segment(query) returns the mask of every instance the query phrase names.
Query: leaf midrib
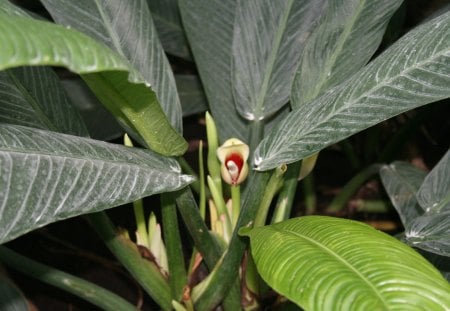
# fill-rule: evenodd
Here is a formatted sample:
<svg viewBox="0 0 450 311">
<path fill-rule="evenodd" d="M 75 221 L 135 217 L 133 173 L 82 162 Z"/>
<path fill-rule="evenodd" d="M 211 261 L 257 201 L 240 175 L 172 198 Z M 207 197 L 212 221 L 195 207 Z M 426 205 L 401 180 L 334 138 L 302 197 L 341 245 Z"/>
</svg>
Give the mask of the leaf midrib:
<svg viewBox="0 0 450 311">
<path fill-rule="evenodd" d="M 282 230 L 277 228 L 276 230 L 280 232 L 281 234 L 286 233 L 292 234 L 294 236 L 306 240 L 312 244 L 323 250 L 325 252 L 329 254 L 333 257 L 338 261 L 355 273 L 358 277 L 368 285 L 372 290 L 385 307 L 387 311 L 389 305 L 387 301 L 382 297 L 380 293 L 370 280 L 362 274 L 352 265 L 346 260 L 338 254 L 334 252 L 325 245 L 320 243 L 317 241 L 299 233 L 288 229 L 284 229 Z"/>
</svg>

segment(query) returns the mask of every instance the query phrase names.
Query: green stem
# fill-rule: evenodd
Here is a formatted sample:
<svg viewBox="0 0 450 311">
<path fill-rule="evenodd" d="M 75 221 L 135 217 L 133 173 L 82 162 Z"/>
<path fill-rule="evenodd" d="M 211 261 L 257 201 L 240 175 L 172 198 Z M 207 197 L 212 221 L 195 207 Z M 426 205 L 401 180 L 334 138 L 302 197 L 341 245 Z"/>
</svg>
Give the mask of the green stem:
<svg viewBox="0 0 450 311">
<path fill-rule="evenodd" d="M 183 244 L 179 234 L 180 233 L 178 223 L 176 206 L 173 198 L 173 194 L 169 193 L 161 194 L 162 216 L 164 240 L 166 248 L 169 268 L 169 282 L 172 292 L 172 296 L 174 300 L 179 301 L 181 300 L 183 293 L 184 287 L 187 283 L 187 275 L 185 266 L 184 255 L 182 247 Z"/>
<path fill-rule="evenodd" d="M 357 174 L 344 186 L 340 192 L 334 199 L 327 208 L 327 212 L 337 212 L 343 209 L 344 206 L 348 201 L 364 182 L 366 182 L 369 178 L 375 174 L 377 174 L 381 166 L 380 164 L 372 164 Z"/>
<path fill-rule="evenodd" d="M 232 226 L 230 216 L 229 214 L 225 203 L 221 192 L 217 189 L 215 184 L 213 180 L 209 175 L 207 178 L 208 185 L 211 191 L 211 194 L 214 201 L 214 203 L 217 209 L 217 213 L 220 220 L 222 217 L 224 221 L 223 225 L 224 225 L 225 236 L 224 237 L 226 241 L 229 241 L 229 237 L 231 236 L 232 230 Z"/>
<path fill-rule="evenodd" d="M 305 207 L 306 211 L 305 212 L 306 215 L 310 215 L 315 214 L 317 201 L 315 192 L 314 187 L 314 177 L 313 173 L 312 173 L 307 176 L 306 176 L 302 182 L 303 186 L 304 195 Z"/>
<path fill-rule="evenodd" d="M 54 268 L 43 264 L 28 258 L 17 253 L 4 246 L 0 246 L 0 260 L 12 268 L 27 275 L 71 293 L 91 303 L 104 310 L 122 310 L 126 311 L 131 310 L 136 311 L 137 308 L 122 298 L 107 290 L 94 284 Z"/>
<path fill-rule="evenodd" d="M 176 197 L 176 202 L 178 206 L 178 209 L 194 242 L 196 249 L 201 253 L 206 264 L 210 271 L 213 271 L 216 264 L 220 259 L 222 255 L 222 251 L 217 241 L 212 238 L 207 227 L 202 219 L 196 202 L 188 186 L 182 190 L 178 191 Z M 225 290 L 221 291 L 222 295 L 216 304 L 223 300 L 225 310 L 236 310 L 240 309 L 240 296 L 239 285 L 235 276 L 234 275 L 230 278 L 228 278 Z"/>
<path fill-rule="evenodd" d="M 258 209 L 258 212 L 254 221 L 254 227 L 264 226 L 265 224 L 269 209 L 273 199 L 277 191 L 278 191 L 283 180 L 284 173 L 286 172 L 287 167 L 284 165 L 275 170 L 270 179 L 263 194 L 262 200 Z"/>
<path fill-rule="evenodd" d="M 205 310 L 211 310 L 223 300 L 228 294 L 238 278 L 240 263 L 247 244 L 246 240 L 240 238 L 238 234 L 239 228 L 249 225 L 254 219 L 262 200 L 262 195 L 269 180 L 270 174 L 266 172 L 256 172 L 252 171 L 247 181 L 247 186 L 243 194 L 242 208 L 227 251 L 220 266 L 218 268 L 214 276 L 210 281 L 207 287 L 195 303 L 196 309 L 200 311 Z"/>
<path fill-rule="evenodd" d="M 232 224 L 233 228 L 234 228 L 237 222 L 238 216 L 239 218 L 240 208 L 240 186 L 238 185 L 232 185 L 231 188 L 232 208 Z"/>
<path fill-rule="evenodd" d="M 205 177 L 204 167 L 203 150 L 203 143 L 204 142 L 200 141 L 199 150 L 199 184 L 200 182 L 199 204 L 200 214 L 203 220 L 205 220 L 206 214 L 206 198 Z"/>
<path fill-rule="evenodd" d="M 250 132 L 249 145 L 250 153 L 249 158 L 252 159 L 253 157 L 253 153 L 256 149 L 263 137 L 264 131 L 264 121 L 255 120 L 250 123 Z"/>
<path fill-rule="evenodd" d="M 302 164 L 302 161 L 298 161 L 288 166 L 283 185 L 281 190 L 279 194 L 273 217 L 270 223 L 275 223 L 280 222 L 289 218 L 291 213 L 293 203 L 297 188 L 298 180 Z"/>
<path fill-rule="evenodd" d="M 137 228 L 137 232 L 139 236 L 139 240 L 142 244 L 144 246 L 148 248 L 150 247 L 150 244 L 148 238 L 148 234 L 145 216 L 144 217 L 143 203 L 142 199 L 136 200 L 138 201 L 133 202 L 133 207 L 135 218 Z"/>
<path fill-rule="evenodd" d="M 107 215 L 103 212 L 100 212 L 86 215 L 94 228 L 109 249 L 124 266 L 136 280 L 161 308 L 165 310 L 172 310 L 172 299 L 170 287 L 167 281 L 160 272 L 158 267 L 152 262 L 142 257 L 134 243 L 119 234 Z"/>
<path fill-rule="evenodd" d="M 342 148 L 348 159 L 353 170 L 356 171 L 360 169 L 361 165 L 360 159 L 358 157 L 353 147 L 348 139 L 341 141 L 339 144 Z"/>
</svg>

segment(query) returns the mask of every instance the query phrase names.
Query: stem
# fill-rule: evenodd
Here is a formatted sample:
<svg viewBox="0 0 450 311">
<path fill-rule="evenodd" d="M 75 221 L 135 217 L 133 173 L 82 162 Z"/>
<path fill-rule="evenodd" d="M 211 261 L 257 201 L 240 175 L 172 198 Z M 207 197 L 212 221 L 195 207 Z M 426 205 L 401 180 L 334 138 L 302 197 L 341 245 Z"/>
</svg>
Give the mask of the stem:
<svg viewBox="0 0 450 311">
<path fill-rule="evenodd" d="M 276 193 L 279 189 L 280 185 L 283 181 L 283 176 L 287 169 L 287 165 L 283 165 L 276 169 L 274 173 L 271 177 L 267 185 L 265 190 L 259 207 L 258 212 L 254 221 L 254 227 L 264 226 L 266 221 L 267 215 L 272 201 Z"/>
<path fill-rule="evenodd" d="M 172 298 L 170 288 L 167 281 L 160 272 L 158 267 L 152 262 L 142 257 L 134 243 L 120 235 L 116 230 L 114 226 L 104 211 L 86 215 L 94 228 L 109 249 L 144 289 L 163 310 L 172 310 Z"/>
<path fill-rule="evenodd" d="M 220 164 L 216 153 L 219 145 L 219 141 L 216 126 L 214 121 L 210 114 L 206 112 L 205 116 L 207 135 L 208 147 L 207 160 L 208 172 L 215 184 L 216 188 L 222 196 L 223 192 L 222 191 L 222 182 L 220 170 Z"/>
<path fill-rule="evenodd" d="M 0 246 L 0 260 L 12 268 L 27 275 L 71 293 L 93 304 L 102 309 L 111 311 L 120 310 L 128 311 L 131 310 L 136 311 L 137 308 L 119 296 L 101 287 L 87 281 L 38 262 L 21 255 L 4 246 Z"/>
<path fill-rule="evenodd" d="M 344 206 L 353 195 L 363 183 L 367 181 L 372 175 L 377 174 L 381 166 L 380 164 L 372 164 L 357 174 L 343 187 L 341 191 L 334 199 L 327 208 L 327 212 L 337 212 L 343 209 Z"/>
<path fill-rule="evenodd" d="M 298 177 L 302 166 L 302 161 L 298 161 L 288 166 L 283 185 L 278 198 L 273 217 L 270 223 L 275 223 L 280 222 L 289 218 L 291 213 L 293 203 L 297 188 L 298 181 Z"/>
<path fill-rule="evenodd" d="M 310 215 L 315 214 L 317 201 L 315 192 L 314 187 L 314 177 L 313 173 L 311 173 L 303 180 L 304 198 L 306 210 L 305 213 L 306 215 Z"/>
<path fill-rule="evenodd" d="M 242 207 L 235 230 L 234 231 L 227 251 L 220 266 L 218 267 L 216 272 L 205 290 L 195 303 L 196 309 L 200 311 L 205 310 L 211 310 L 223 300 L 227 295 L 237 279 L 240 265 L 242 257 L 247 245 L 247 241 L 239 237 L 238 232 L 239 228 L 248 225 L 254 219 L 262 200 L 262 194 L 264 193 L 266 185 L 270 178 L 270 174 L 266 172 L 256 172 L 252 171 L 248 179 L 246 188 L 243 195 L 243 200 Z"/>
<path fill-rule="evenodd" d="M 142 245 L 150 249 L 150 245 L 148 237 L 148 233 L 146 224 L 145 215 L 144 217 L 143 203 L 142 199 L 140 199 L 134 202 L 133 203 L 133 207 L 135 218 L 137 228 L 138 240 L 139 244 L 142 243 Z"/>
<path fill-rule="evenodd" d="M 238 216 L 239 218 L 240 208 L 240 186 L 238 185 L 232 185 L 231 188 L 232 208 L 232 224 L 233 228 L 234 228 L 237 222 Z"/>
<path fill-rule="evenodd" d="M 263 136 L 264 130 L 264 121 L 260 120 L 255 120 L 250 123 L 250 132 L 249 145 L 250 153 L 249 158 L 253 160 L 253 153 L 256 149 L 256 148 L 259 144 Z"/>
<path fill-rule="evenodd" d="M 203 220 L 205 220 L 206 214 L 206 199 L 205 178 L 204 166 L 203 151 L 203 141 L 200 141 L 199 148 L 199 180 L 200 186 L 199 191 L 200 189 L 199 198 L 199 204 L 200 214 Z"/>
<path fill-rule="evenodd" d="M 189 187 L 187 187 L 182 190 L 178 191 L 176 197 L 176 202 L 179 208 L 179 211 L 194 242 L 196 249 L 201 253 L 206 264 L 210 271 L 213 271 L 216 264 L 220 260 L 222 253 L 221 249 L 216 240 L 213 239 L 200 214 L 195 200 Z M 239 283 L 237 283 L 237 275 L 229 277 L 226 272 L 224 273 L 229 278 L 222 281 L 226 282 L 224 290 L 221 291 L 222 294 L 216 304 L 223 300 L 225 310 L 240 310 L 240 298 Z M 228 249 L 227 255 L 230 251 Z"/>
<path fill-rule="evenodd" d="M 176 192 L 176 202 L 178 206 L 178 209 L 189 232 L 194 242 L 196 248 L 202 255 L 208 268 L 212 270 L 222 254 L 220 247 L 217 242 L 213 239 L 200 214 L 194 196 L 188 187 Z"/>
<path fill-rule="evenodd" d="M 222 193 L 217 189 L 215 184 L 211 177 L 209 175 L 207 178 L 208 185 L 211 191 L 211 194 L 214 201 L 215 207 L 216 205 L 218 215 L 218 219 L 224 218 L 224 229 L 226 233 L 226 236 L 231 236 L 232 230 L 231 220 L 225 203 L 223 199 Z"/>
<path fill-rule="evenodd" d="M 161 194 L 162 215 L 163 229 L 165 245 L 166 246 L 169 270 L 169 282 L 172 292 L 173 300 L 180 301 L 182 297 L 184 287 L 187 283 L 187 276 L 185 266 L 184 256 L 182 246 L 182 242 L 180 238 L 176 207 L 173 197 L 173 194 Z"/>
</svg>

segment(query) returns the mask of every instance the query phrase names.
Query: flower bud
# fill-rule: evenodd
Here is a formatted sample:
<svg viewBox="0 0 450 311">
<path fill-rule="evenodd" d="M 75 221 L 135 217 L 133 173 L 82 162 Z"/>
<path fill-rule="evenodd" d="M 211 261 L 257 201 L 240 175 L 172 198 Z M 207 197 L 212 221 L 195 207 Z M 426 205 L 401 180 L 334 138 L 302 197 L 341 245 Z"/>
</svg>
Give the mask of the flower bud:
<svg viewBox="0 0 450 311">
<path fill-rule="evenodd" d="M 217 155 L 221 163 L 221 175 L 224 181 L 229 184 L 233 185 L 237 185 L 243 182 L 246 178 L 248 174 L 248 166 L 247 161 L 249 154 L 249 149 L 248 145 L 239 140 L 240 139 L 232 138 L 224 142 L 224 144 L 217 149 Z"/>
</svg>

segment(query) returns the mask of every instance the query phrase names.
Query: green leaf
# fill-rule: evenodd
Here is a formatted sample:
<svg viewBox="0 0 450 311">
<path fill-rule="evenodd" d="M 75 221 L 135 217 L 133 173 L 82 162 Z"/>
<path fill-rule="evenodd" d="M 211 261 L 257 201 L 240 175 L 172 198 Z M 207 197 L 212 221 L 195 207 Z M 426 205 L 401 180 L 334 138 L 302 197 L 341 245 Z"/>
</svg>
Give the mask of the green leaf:
<svg viewBox="0 0 450 311">
<path fill-rule="evenodd" d="M 378 1 L 356 0 L 339 0 L 337 1 L 328 1 L 328 6 L 319 26 L 313 30 L 311 37 L 307 41 L 302 56 L 301 62 L 292 88 L 291 103 L 294 109 L 315 98 L 326 90 L 343 82 L 366 64 L 378 48 L 390 18 L 403 1 L 399 0 L 386 0 Z"/>
<path fill-rule="evenodd" d="M 55 73 L 51 69 L 43 67 L 20 67 L 22 68 L 11 69 L 0 72 L 0 122 L 21 125 L 43 129 L 47 129 L 59 132 L 81 136 L 88 136 L 86 128 L 79 114 L 71 104 Z"/>
<path fill-rule="evenodd" d="M 57 23 L 76 29 L 103 43 L 129 61 L 156 93 L 158 99 L 167 117 L 178 132 L 182 131 L 182 118 L 181 108 L 172 71 L 158 38 L 147 4 L 145 0 L 125 1 L 100 1 L 82 0 L 78 1 L 62 0 L 43 0 L 42 2 L 50 13 Z"/>
<path fill-rule="evenodd" d="M 175 160 L 161 156 L 149 151 L 110 144 L 85 138 L 12 125 L 0 125 L 0 160 L 1 164 L 0 209 L 0 244 L 29 231 L 55 221 L 78 215 L 101 210 L 129 202 L 148 195 L 180 189 L 192 181 L 190 176 L 182 175 L 179 167 Z"/>
<path fill-rule="evenodd" d="M 231 79 L 231 51 L 233 36 L 233 21 L 235 17 L 236 0 L 225 1 L 221 0 L 203 0 L 197 1 L 179 0 L 180 10 L 187 37 L 202 81 L 211 111 L 216 123 L 222 141 L 231 137 L 235 137 L 247 142 L 248 124 L 237 113 L 233 99 Z"/>
<path fill-rule="evenodd" d="M 423 181 L 427 173 L 406 162 L 402 162 L 398 161 L 391 164 L 383 166 L 380 170 L 380 176 L 384 187 L 391 201 L 398 213 L 405 227 L 415 218 L 423 214 L 425 212 L 418 203 L 416 197 L 416 193 Z"/>
<path fill-rule="evenodd" d="M 66 67 L 70 70 L 79 74 L 83 74 L 84 78 L 96 82 L 100 80 L 102 84 L 90 84 L 93 89 L 107 107 L 123 120 L 130 127 L 138 131 L 153 150 L 166 155 L 180 155 L 187 149 L 187 143 L 170 125 L 156 99 L 154 92 L 144 84 L 143 80 L 139 73 L 130 67 L 129 63 L 103 45 L 76 31 L 49 23 L 22 17 L 11 16 L 0 14 L 0 40 L 2 44 L 0 48 L 0 70 L 21 66 L 49 65 Z M 0 2 L 0 9 L 3 13 L 4 2 Z"/>
<path fill-rule="evenodd" d="M 233 64 L 232 81 L 236 107 L 242 117 L 248 120 L 261 120 L 270 116 L 288 102 L 293 79 L 299 63 L 302 49 L 305 41 L 315 25 L 315 21 L 322 10 L 325 1 L 310 1 L 306 0 L 300 1 L 289 0 L 283 1 L 244 1 L 238 0 L 236 8 L 236 16 L 234 22 L 234 27 L 232 53 Z"/>
<path fill-rule="evenodd" d="M 158 34 L 160 40 L 164 50 L 168 53 L 186 60 L 191 60 L 192 58 L 187 39 L 182 26 L 180 13 L 179 10 L 177 0 L 147 0 L 147 3 L 150 9 Z"/>
<path fill-rule="evenodd" d="M 292 163 L 315 153 L 328 146 L 362 130 L 403 112 L 450 96 L 450 13 L 446 13 L 410 32 L 376 59 L 344 83 L 330 90 L 314 100 L 303 105 L 281 122 L 279 127 L 268 135 L 255 150 L 254 161 L 257 170 L 267 170 L 278 166 L 283 163 Z"/>
<path fill-rule="evenodd" d="M 306 310 L 391 310 L 398 309 L 419 310 L 446 310 L 450 308 L 450 285 L 434 267 L 415 251 L 392 237 L 359 222 L 323 216 L 310 216 L 294 219 L 268 226 L 244 230 L 243 234 L 250 237 L 251 251 L 258 270 L 265 281 L 277 291 Z"/>
<path fill-rule="evenodd" d="M 417 199 L 419 203 L 426 212 L 432 212 L 437 213 L 446 211 L 450 211 L 450 148 L 439 162 L 427 176 L 417 193 Z"/>
<path fill-rule="evenodd" d="M 183 116 L 187 116 L 204 112 L 207 110 L 207 101 L 203 89 L 201 82 L 197 76 L 193 75 L 175 75 L 177 86 L 178 91 L 180 98 L 183 112 Z"/>
</svg>

